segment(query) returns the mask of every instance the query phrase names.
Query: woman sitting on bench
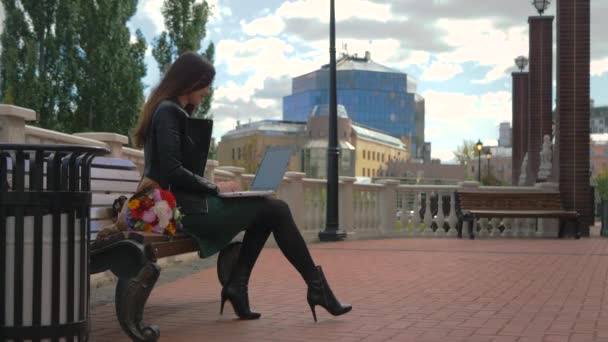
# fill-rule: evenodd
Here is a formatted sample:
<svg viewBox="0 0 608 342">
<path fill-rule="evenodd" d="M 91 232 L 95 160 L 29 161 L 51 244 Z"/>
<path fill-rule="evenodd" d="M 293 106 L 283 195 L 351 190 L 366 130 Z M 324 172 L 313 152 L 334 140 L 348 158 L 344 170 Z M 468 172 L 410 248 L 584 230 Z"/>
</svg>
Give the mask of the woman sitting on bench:
<svg viewBox="0 0 608 342">
<path fill-rule="evenodd" d="M 245 235 L 236 265 L 221 292 L 221 313 L 226 300 L 230 301 L 238 317 L 242 319 L 258 319 L 261 315 L 250 310 L 247 287 L 252 269 L 271 231 L 281 251 L 308 284 L 307 300 L 316 322 L 315 306 L 319 305 L 335 316 L 345 314 L 351 310 L 351 305 L 341 305 L 332 292 L 320 266 L 315 266 L 308 249 L 292 217 L 289 207 L 284 201 L 268 197 L 221 198 L 216 194 L 227 190 L 225 184 L 214 185 L 202 177 L 207 157 L 211 135 L 212 120 L 190 119 L 191 114 L 209 94 L 211 84 L 215 75 L 214 67 L 207 61 L 195 53 L 188 52 L 181 55 L 169 68 L 157 87 L 153 90 L 145 104 L 134 132 L 134 139 L 137 146 L 144 146 L 145 164 L 143 183 L 157 185 L 174 193 L 178 204 L 185 216 L 183 220 L 184 231 L 198 242 L 201 257 L 207 257 L 216 253 L 229 243 L 239 232 L 245 230 Z"/>
</svg>

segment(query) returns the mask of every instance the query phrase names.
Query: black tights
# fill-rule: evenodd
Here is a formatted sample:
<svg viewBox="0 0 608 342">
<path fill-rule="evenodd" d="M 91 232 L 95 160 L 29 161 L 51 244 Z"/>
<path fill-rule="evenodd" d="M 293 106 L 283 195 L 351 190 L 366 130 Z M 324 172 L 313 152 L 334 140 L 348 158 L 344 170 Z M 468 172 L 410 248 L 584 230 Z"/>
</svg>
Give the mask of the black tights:
<svg viewBox="0 0 608 342">
<path fill-rule="evenodd" d="M 315 266 L 306 244 L 295 223 L 288 205 L 284 201 L 268 197 L 252 223 L 247 229 L 245 233 L 239 256 L 233 275 L 237 277 L 244 276 L 248 279 L 252 269 L 271 232 L 273 233 L 276 242 L 282 252 L 288 260 L 296 269 L 305 280 L 311 279 Z"/>
</svg>

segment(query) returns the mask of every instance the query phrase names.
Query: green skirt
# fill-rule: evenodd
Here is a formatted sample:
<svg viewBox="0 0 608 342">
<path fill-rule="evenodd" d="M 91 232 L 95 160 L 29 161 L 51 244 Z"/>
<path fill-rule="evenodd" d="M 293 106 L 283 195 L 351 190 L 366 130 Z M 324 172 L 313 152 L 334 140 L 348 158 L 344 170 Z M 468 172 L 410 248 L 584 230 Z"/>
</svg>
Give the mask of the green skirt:
<svg viewBox="0 0 608 342">
<path fill-rule="evenodd" d="M 218 252 L 233 240 L 235 236 L 246 229 L 252 222 L 263 205 L 266 199 L 263 197 L 245 197 L 223 198 L 212 195 L 207 196 L 208 209 L 207 212 L 202 211 L 186 213 L 182 222 L 184 226 L 184 232 L 196 240 L 199 246 L 199 254 L 202 259 L 213 255 Z"/>
</svg>

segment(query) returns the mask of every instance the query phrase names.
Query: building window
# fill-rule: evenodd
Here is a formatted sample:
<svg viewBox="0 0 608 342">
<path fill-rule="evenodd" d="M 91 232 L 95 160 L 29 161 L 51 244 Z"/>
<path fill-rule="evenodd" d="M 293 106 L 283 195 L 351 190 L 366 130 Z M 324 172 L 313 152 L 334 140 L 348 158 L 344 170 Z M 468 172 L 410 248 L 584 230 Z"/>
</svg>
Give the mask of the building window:
<svg viewBox="0 0 608 342">
<path fill-rule="evenodd" d="M 241 160 L 241 150 L 240 146 L 237 150 L 237 154 L 238 160 Z"/>
<path fill-rule="evenodd" d="M 382 153 L 382 162 L 385 162 L 385 155 L 386 154 Z"/>
<path fill-rule="evenodd" d="M 232 160 L 235 160 L 235 150 L 236 149 L 232 148 Z"/>
<path fill-rule="evenodd" d="M 366 152 L 364 149 L 362 152 L 362 158 L 365 159 L 366 159 Z"/>
</svg>

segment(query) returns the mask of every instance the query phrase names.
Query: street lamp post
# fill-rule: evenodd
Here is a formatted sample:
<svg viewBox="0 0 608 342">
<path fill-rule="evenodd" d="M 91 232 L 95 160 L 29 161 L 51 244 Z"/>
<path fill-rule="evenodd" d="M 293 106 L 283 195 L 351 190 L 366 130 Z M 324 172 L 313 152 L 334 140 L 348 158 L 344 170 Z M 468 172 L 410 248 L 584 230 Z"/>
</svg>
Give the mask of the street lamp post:
<svg viewBox="0 0 608 342">
<path fill-rule="evenodd" d="M 338 202 L 338 184 L 339 180 L 338 165 L 338 160 L 340 152 L 337 141 L 337 95 L 336 72 L 335 26 L 335 0 L 330 0 L 330 82 L 329 105 L 329 130 L 328 135 L 329 139 L 327 156 L 328 160 L 327 165 L 327 185 L 326 226 L 324 230 L 319 232 L 319 239 L 322 241 L 338 241 L 342 240 L 347 236 L 344 231 L 339 229 Z"/>
<path fill-rule="evenodd" d="M 476 149 L 478 153 L 478 182 L 481 182 L 481 153 L 483 146 L 482 142 L 478 139 L 478 141 L 475 146 Z"/>
<path fill-rule="evenodd" d="M 486 153 L 487 163 L 487 176 L 489 179 L 490 175 L 490 159 L 492 158 L 492 154 L 490 150 L 488 149 Z"/>
</svg>

